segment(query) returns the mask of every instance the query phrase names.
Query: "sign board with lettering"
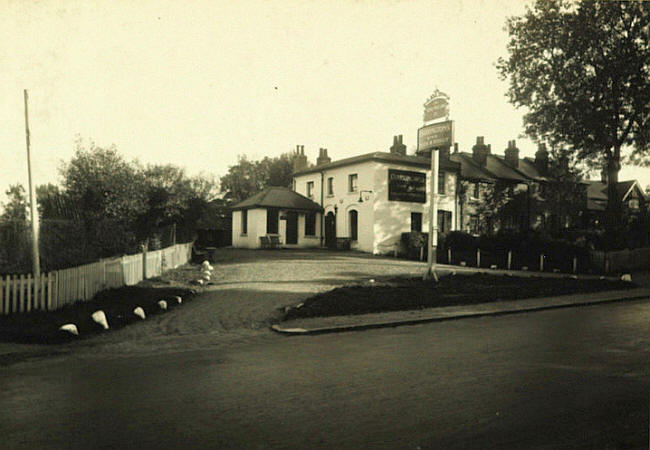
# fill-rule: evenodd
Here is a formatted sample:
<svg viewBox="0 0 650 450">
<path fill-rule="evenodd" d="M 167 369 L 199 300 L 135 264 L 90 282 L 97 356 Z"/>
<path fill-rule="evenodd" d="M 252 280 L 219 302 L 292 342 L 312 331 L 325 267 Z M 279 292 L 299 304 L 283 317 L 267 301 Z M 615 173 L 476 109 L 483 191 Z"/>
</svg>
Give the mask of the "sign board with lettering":
<svg viewBox="0 0 650 450">
<path fill-rule="evenodd" d="M 453 121 L 446 121 L 427 125 L 418 129 L 418 152 L 438 148 L 447 148 L 453 146 L 454 136 L 454 125 Z"/>
<path fill-rule="evenodd" d="M 388 169 L 388 201 L 398 201 L 424 203 L 426 202 L 426 173 L 392 169 Z"/>
<path fill-rule="evenodd" d="M 449 114 L 449 102 L 447 98 L 443 97 L 440 97 L 431 99 L 424 105 L 425 109 L 424 114 L 424 122 L 428 122 L 440 118 L 447 117 Z"/>
</svg>

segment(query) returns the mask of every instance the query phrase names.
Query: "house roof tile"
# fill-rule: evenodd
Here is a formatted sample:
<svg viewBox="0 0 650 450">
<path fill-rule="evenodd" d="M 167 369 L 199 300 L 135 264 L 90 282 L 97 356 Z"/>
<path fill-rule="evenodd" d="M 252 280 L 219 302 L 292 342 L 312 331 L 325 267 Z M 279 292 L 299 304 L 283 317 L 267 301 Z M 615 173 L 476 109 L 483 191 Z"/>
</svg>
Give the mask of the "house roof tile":
<svg viewBox="0 0 650 450">
<path fill-rule="evenodd" d="M 285 187 L 268 187 L 262 191 L 238 203 L 231 208 L 234 210 L 259 208 L 274 207 L 306 211 L 322 211 L 322 207 L 310 199 Z"/>
</svg>

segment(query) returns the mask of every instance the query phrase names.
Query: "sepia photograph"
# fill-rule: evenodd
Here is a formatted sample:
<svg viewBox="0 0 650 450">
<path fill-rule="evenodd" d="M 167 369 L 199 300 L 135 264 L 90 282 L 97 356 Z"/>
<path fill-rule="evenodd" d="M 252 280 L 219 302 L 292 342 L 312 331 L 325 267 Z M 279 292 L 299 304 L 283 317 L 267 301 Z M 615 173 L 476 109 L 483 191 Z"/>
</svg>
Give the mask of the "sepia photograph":
<svg viewBox="0 0 650 450">
<path fill-rule="evenodd" d="M 0 450 L 110 449 L 650 449 L 650 0 L 0 0 Z"/>
</svg>

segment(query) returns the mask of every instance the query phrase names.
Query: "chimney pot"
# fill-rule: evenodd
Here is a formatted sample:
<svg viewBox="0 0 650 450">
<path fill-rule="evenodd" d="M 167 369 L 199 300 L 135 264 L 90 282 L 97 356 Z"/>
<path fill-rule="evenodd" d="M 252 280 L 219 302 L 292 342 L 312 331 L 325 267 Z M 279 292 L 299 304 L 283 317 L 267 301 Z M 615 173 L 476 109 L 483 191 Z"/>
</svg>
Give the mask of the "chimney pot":
<svg viewBox="0 0 650 450">
<path fill-rule="evenodd" d="M 510 140 L 512 141 L 508 141 L 508 146 L 505 150 L 504 154 L 506 163 L 514 167 L 518 167 L 519 163 L 519 150 L 515 144 L 515 140 Z"/>
<path fill-rule="evenodd" d="M 491 150 L 489 145 L 485 145 L 483 136 L 477 136 L 477 140 L 476 144 L 472 148 L 472 158 L 479 166 L 485 167 L 487 162 L 487 157 Z"/>
<path fill-rule="evenodd" d="M 406 146 L 403 144 L 402 139 L 402 135 L 395 135 L 393 140 L 393 144 L 390 148 L 390 153 L 397 154 L 406 155 Z"/>
</svg>

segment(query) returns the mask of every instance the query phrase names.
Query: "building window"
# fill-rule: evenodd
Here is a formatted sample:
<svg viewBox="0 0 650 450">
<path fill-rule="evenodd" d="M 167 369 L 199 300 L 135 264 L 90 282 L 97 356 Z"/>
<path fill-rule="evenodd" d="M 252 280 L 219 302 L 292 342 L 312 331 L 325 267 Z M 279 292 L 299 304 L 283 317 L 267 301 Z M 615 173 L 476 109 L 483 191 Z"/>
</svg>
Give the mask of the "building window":
<svg viewBox="0 0 650 450">
<path fill-rule="evenodd" d="M 630 209 L 638 210 L 639 208 L 639 199 L 637 198 L 633 198 L 628 201 L 628 205 Z"/>
<path fill-rule="evenodd" d="M 334 195 L 333 188 L 333 177 L 329 177 L 327 181 L 327 192 L 328 196 L 332 196 Z"/>
<path fill-rule="evenodd" d="M 314 197 L 313 196 L 314 186 L 314 182 L 312 181 L 310 181 L 306 183 L 306 196 L 310 198 Z"/>
<path fill-rule="evenodd" d="M 278 226 L 279 212 L 278 208 L 267 208 L 267 217 L 266 230 L 267 234 L 278 234 Z"/>
<path fill-rule="evenodd" d="M 316 227 L 316 213 L 311 212 L 313 213 L 306 213 L 305 218 L 305 236 L 313 236 L 315 235 Z"/>
<path fill-rule="evenodd" d="M 411 231 L 416 231 L 421 232 L 422 230 L 422 213 L 412 212 L 411 215 Z"/>
<path fill-rule="evenodd" d="M 446 185 L 445 172 L 439 172 L 438 179 L 438 194 L 444 195 L 446 193 L 445 191 Z"/>
<path fill-rule="evenodd" d="M 356 210 L 353 210 L 349 211 L 349 222 L 350 234 L 350 238 L 353 242 L 358 240 L 358 214 Z"/>
<path fill-rule="evenodd" d="M 451 217 L 452 215 L 450 211 L 438 210 L 438 233 L 448 233 L 451 229 Z"/>
<path fill-rule="evenodd" d="M 242 234 L 247 234 L 247 210 L 243 209 L 241 211 L 241 226 Z"/>
<path fill-rule="evenodd" d="M 479 227 L 479 216 L 475 215 L 473 215 L 469 217 L 469 233 L 473 235 L 479 235 L 480 228 Z"/>
<path fill-rule="evenodd" d="M 358 188 L 357 185 L 358 179 L 358 175 L 356 174 L 350 174 L 349 177 L 349 192 L 356 192 Z"/>
<path fill-rule="evenodd" d="M 477 199 L 479 199 L 480 191 L 480 186 L 479 182 L 474 182 L 472 188 L 472 198 Z"/>
</svg>

